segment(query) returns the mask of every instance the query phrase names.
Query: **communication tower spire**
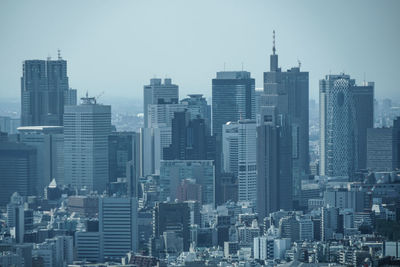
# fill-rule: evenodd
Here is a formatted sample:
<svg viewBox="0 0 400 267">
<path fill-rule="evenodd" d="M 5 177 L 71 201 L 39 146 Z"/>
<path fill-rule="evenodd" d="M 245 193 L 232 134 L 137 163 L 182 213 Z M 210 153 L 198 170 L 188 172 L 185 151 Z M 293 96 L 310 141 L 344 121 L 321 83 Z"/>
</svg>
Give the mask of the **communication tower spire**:
<svg viewBox="0 0 400 267">
<path fill-rule="evenodd" d="M 273 30 L 273 46 L 272 51 L 273 49 L 273 54 L 274 56 L 276 51 L 275 42 L 275 30 Z"/>
</svg>

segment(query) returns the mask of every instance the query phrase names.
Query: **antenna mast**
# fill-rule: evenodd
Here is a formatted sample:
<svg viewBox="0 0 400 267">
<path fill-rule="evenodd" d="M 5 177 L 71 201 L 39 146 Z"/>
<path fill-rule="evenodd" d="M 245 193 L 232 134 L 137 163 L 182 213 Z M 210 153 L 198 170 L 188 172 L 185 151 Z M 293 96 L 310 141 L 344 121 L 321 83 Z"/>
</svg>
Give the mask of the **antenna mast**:
<svg viewBox="0 0 400 267">
<path fill-rule="evenodd" d="M 275 30 L 273 30 L 273 50 L 272 48 L 273 52 L 273 54 L 274 56 L 276 51 L 275 42 Z"/>
</svg>

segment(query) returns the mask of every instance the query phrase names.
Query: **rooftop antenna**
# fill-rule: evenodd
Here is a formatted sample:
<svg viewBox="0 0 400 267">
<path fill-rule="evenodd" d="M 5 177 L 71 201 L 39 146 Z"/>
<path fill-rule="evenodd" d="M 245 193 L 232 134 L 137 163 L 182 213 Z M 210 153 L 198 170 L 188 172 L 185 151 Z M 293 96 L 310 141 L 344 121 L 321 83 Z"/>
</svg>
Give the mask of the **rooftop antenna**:
<svg viewBox="0 0 400 267">
<path fill-rule="evenodd" d="M 59 48 L 58 51 L 58 60 L 61 60 L 62 59 L 61 54 L 61 52 Z"/>
<path fill-rule="evenodd" d="M 298 63 L 298 67 L 300 70 L 301 66 L 301 61 L 298 59 L 297 58 Z"/>
<path fill-rule="evenodd" d="M 366 73 L 364 71 L 363 75 L 364 73 L 363 77 L 364 75 L 363 79 L 364 77 L 364 86 L 367 85 L 366 82 Z"/>
<path fill-rule="evenodd" d="M 274 56 L 276 51 L 275 42 L 275 30 L 273 30 L 273 50 L 272 48 L 273 52 L 273 54 Z"/>
</svg>

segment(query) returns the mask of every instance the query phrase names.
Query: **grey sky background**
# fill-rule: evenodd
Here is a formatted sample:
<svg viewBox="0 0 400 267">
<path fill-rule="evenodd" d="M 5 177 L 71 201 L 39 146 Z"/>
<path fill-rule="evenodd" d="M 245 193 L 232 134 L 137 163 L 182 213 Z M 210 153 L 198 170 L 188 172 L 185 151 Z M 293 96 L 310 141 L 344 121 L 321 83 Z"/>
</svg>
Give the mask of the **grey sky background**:
<svg viewBox="0 0 400 267">
<path fill-rule="evenodd" d="M 22 71 L 22 61 L 26 59 L 46 59 L 47 55 L 57 58 L 57 48 L 61 49 L 62 57 L 68 61 L 68 72 L 70 87 L 78 89 L 79 97 L 88 90 L 90 95 L 96 95 L 103 91 L 102 102 L 107 103 L 107 99 L 142 99 L 144 86 L 153 77 L 171 77 L 180 87 L 180 98 L 190 93 L 201 93 L 211 97 L 211 80 L 217 71 L 223 70 L 225 61 L 226 70 L 241 70 L 243 61 L 245 70 L 250 71 L 256 80 L 256 87 L 262 87 L 262 72 L 268 69 L 272 43 L 272 29 L 276 30 L 276 42 L 281 68 L 286 69 L 297 65 L 298 58 L 302 63 L 302 69 L 310 72 L 310 97 L 318 100 L 318 80 L 330 73 L 346 72 L 362 84 L 365 72 L 367 81 L 376 81 L 376 97 L 399 99 L 400 55 L 400 1 L 341 0 L 335 1 L 309 0 L 277 1 L 255 0 L 214 0 L 192 1 L 187 0 L 105 1 L 74 0 L 70 1 L 39 0 L 35 1 L 1 0 L 0 5 L 0 99 L 20 98 L 20 79 Z"/>
</svg>

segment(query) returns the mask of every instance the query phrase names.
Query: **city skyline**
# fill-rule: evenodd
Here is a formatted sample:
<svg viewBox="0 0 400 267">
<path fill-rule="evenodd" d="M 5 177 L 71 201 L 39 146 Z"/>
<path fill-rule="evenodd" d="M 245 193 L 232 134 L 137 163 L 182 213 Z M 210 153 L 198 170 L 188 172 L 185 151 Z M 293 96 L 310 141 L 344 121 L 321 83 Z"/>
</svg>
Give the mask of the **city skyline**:
<svg viewBox="0 0 400 267">
<path fill-rule="evenodd" d="M 235 0 L 205 1 L 159 0 L 111 2 L 94 0 L 53 3 L 49 0 L 14 2 L 3 0 L 0 7 L 0 53 L 0 267 L 86 267 L 90 266 L 137 267 L 262 267 L 315 266 L 320 267 L 369 266 L 400 266 L 400 94 L 396 91 L 400 41 L 398 36 L 400 3 L 390 0 L 375 2 L 371 0 L 303 1 Z M 57 50 L 56 57 L 42 55 L 47 51 Z M 17 80 L 20 88 L 13 89 Z"/>
<path fill-rule="evenodd" d="M 44 59 L 48 56 L 57 57 L 57 49 L 61 49 L 61 56 L 69 62 L 68 70 L 71 88 L 77 88 L 79 98 L 87 91 L 96 96 L 104 91 L 107 98 L 122 97 L 139 101 L 142 86 L 152 77 L 170 77 L 180 86 L 182 96 L 195 92 L 204 94 L 207 98 L 211 96 L 211 79 L 216 72 L 224 70 L 245 70 L 251 72 L 256 81 L 256 88 L 262 88 L 262 73 L 268 69 L 268 60 L 272 43 L 271 30 L 277 31 L 277 50 L 283 70 L 298 66 L 297 59 L 301 61 L 302 69 L 310 73 L 310 98 L 318 100 L 318 81 L 327 73 L 349 73 L 360 83 L 371 80 L 376 81 L 376 98 L 396 97 L 397 84 L 392 78 L 397 75 L 397 63 L 400 59 L 400 55 L 397 51 L 400 41 L 396 33 L 400 22 L 396 18 L 400 5 L 397 1 L 386 1 L 382 4 L 370 1 L 323 3 L 312 1 L 307 5 L 293 1 L 276 4 L 266 1 L 257 1 L 251 5 L 239 1 L 229 2 L 225 1 L 196 3 L 149 1 L 145 3 L 129 2 L 95 5 L 89 1 L 84 3 L 76 2 L 57 5 L 42 0 L 43 5 L 28 3 L 5 1 L 0 4 L 0 23 L 7 27 L 1 27 L 0 32 L 4 39 L 0 46 L 0 55 L 3 59 L 0 65 L 0 78 L 3 82 L 0 92 L 1 99 L 18 99 L 20 93 L 21 61 L 28 59 Z M 38 16 L 27 24 L 29 12 L 45 12 L 48 16 Z M 296 18 L 296 27 L 281 18 L 279 13 Z M 24 45 L 24 39 L 33 38 L 30 46 Z M 46 27 L 32 35 L 33 30 L 42 25 Z M 143 16 L 149 12 L 153 13 L 151 21 Z M 72 11 L 77 20 L 67 18 Z M 354 14 L 362 14 L 355 21 Z M 236 38 L 238 31 L 244 38 Z M 224 15 L 224 20 L 219 19 L 222 11 Z M 203 20 L 203 14 L 207 14 L 207 20 Z M 379 18 L 384 14 L 385 20 Z"/>
</svg>

